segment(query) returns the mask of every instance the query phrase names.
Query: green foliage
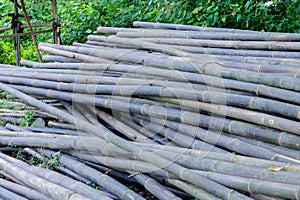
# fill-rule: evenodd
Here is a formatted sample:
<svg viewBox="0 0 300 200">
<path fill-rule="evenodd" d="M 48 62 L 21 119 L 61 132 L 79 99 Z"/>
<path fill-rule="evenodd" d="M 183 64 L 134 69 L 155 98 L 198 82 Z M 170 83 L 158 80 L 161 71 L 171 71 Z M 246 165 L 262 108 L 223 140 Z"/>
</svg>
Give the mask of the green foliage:
<svg viewBox="0 0 300 200">
<path fill-rule="evenodd" d="M 3 91 L 4 92 L 0 92 L 0 99 L 7 99 L 6 95 L 7 97 L 7 92 Z"/>
<path fill-rule="evenodd" d="M 16 57 L 15 53 L 13 43 L 6 41 L 1 41 L 0 39 L 0 63 L 13 64 L 15 64 L 15 55 Z"/>
<path fill-rule="evenodd" d="M 64 44 L 70 44 L 75 41 L 79 41 L 81 42 L 85 41 L 88 34 L 95 34 L 96 30 L 99 25 L 99 21 L 100 15 L 99 10 L 102 3 L 101 1 L 91 0 L 93 1 L 84 1 L 81 0 L 77 1 L 58 1 L 58 13 L 61 22 L 66 24 L 66 27 L 61 29 L 63 34 L 61 36 Z"/>
<path fill-rule="evenodd" d="M 21 147 L 19 147 L 17 153 L 16 158 L 18 159 L 19 158 L 23 158 L 23 155 L 22 154 L 24 153 L 24 149 Z"/>
<path fill-rule="evenodd" d="M 86 182 L 86 184 L 97 190 L 99 190 L 99 186 L 95 183 L 91 181 L 87 181 L 89 182 Z"/>
<path fill-rule="evenodd" d="M 29 110 L 25 113 L 25 117 L 21 118 L 20 121 L 19 126 L 24 126 L 22 127 L 29 126 L 35 121 L 35 116 L 34 118 L 35 112 L 33 110 Z"/>
<path fill-rule="evenodd" d="M 190 0 L 178 0 L 164 1 L 160 0 L 140 1 L 117 0 L 111 1 L 105 1 L 105 0 L 101 2 L 102 6 L 100 12 L 100 24 L 104 26 L 122 26 L 127 27 L 131 26 L 132 22 L 136 20 L 157 22 L 176 23 L 204 26 L 221 27 L 247 29 L 263 31 L 300 32 L 300 1 L 296 0 L 284 1 L 274 0 L 272 5 L 266 5 L 267 0 L 250 0 L 246 1 L 232 0 L 207 0 L 209 1 L 198 0 L 194 1 Z"/>
<path fill-rule="evenodd" d="M 63 43 L 68 45 L 75 41 L 80 42 L 85 42 L 87 34 L 96 34 L 96 28 L 100 25 L 104 26 L 131 27 L 133 21 L 144 21 L 174 23 L 187 24 L 201 26 L 235 28 L 262 31 L 289 32 L 300 32 L 300 0 L 273 0 L 271 5 L 266 4 L 270 0 L 249 0 L 245 1 L 235 0 L 133 0 L 73 0 L 69 1 L 57 0 L 58 8 L 58 13 L 61 23 L 65 23 L 66 27 L 61 28 L 61 34 Z M 46 22 L 50 23 L 52 19 L 51 4 L 49 0 L 26 0 L 27 10 L 33 17 L 31 22 Z M 0 63 L 6 63 L 13 64 L 15 58 L 11 39 L 0 40 Z M 32 42 L 30 36 L 25 36 L 22 41 L 22 59 L 37 60 Z M 0 7 L 0 27 L 10 25 L 10 19 L 6 14 L 12 11 L 12 3 L 8 0 L 2 0 Z M 37 38 L 39 42 L 52 42 L 52 37 L 50 33 L 45 34 L 39 34 Z"/>
<path fill-rule="evenodd" d="M 44 168 L 48 169 L 53 170 L 55 167 L 60 165 L 60 151 L 56 153 L 55 152 L 54 158 L 46 156 L 43 153 L 39 159 L 40 162 L 39 165 L 40 168 Z"/>
</svg>

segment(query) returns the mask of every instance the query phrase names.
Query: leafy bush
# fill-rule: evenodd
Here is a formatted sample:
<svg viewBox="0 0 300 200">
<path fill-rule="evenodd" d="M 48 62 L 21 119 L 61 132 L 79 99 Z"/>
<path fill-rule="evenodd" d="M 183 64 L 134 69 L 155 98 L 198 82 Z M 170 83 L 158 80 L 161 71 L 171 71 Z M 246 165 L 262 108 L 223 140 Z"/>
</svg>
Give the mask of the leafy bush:
<svg viewBox="0 0 300 200">
<path fill-rule="evenodd" d="M 246 1 L 234 0 L 210 0 L 206 1 L 200 0 L 178 0 L 164 1 L 160 0 L 140 1 L 117 0 L 111 1 L 106 0 L 102 1 L 103 6 L 100 12 L 100 24 L 108 26 L 123 26 L 127 27 L 131 25 L 134 20 L 150 21 L 157 22 L 178 23 L 205 26 L 250 29 L 252 30 L 263 31 L 300 32 L 300 0 L 291 0 L 287 1 L 281 0 L 274 0 L 271 5 L 268 5 L 267 0 L 250 0 Z"/>
<path fill-rule="evenodd" d="M 234 28 L 247 29 L 261 31 L 290 32 L 300 32 L 300 0 L 273 0 L 271 4 L 267 3 L 270 0 L 249 0 L 245 1 L 235 0 L 134 0 L 92 0 L 88 1 L 84 0 L 73 0 L 69 1 L 57 0 L 58 6 L 58 13 L 61 22 L 66 24 L 67 26 L 61 29 L 63 43 L 69 45 L 74 41 L 81 42 L 85 42 L 87 34 L 96 34 L 96 28 L 100 25 L 105 26 L 128 27 L 132 27 L 132 22 L 136 20 L 157 22 L 176 23 L 204 26 Z M 51 8 L 51 4 L 49 0 L 26 0 L 27 10 L 33 17 L 31 22 L 51 22 L 52 18 Z M 0 44 L 0 63 L 13 63 L 14 53 L 12 50 L 11 40 L 2 40 Z M 8 12 L 12 12 L 12 3 L 8 0 L 2 0 L 0 7 L 0 27 L 10 25 L 10 18 L 6 16 Z M 23 43 L 23 59 L 35 59 L 34 50 L 30 36 L 27 36 L 22 38 L 28 42 Z M 38 41 L 51 42 L 53 37 L 48 33 L 46 34 L 41 34 L 37 36 Z"/>
<path fill-rule="evenodd" d="M 0 63 L 13 64 L 15 64 L 15 53 L 13 43 L 6 41 L 0 41 Z"/>
</svg>

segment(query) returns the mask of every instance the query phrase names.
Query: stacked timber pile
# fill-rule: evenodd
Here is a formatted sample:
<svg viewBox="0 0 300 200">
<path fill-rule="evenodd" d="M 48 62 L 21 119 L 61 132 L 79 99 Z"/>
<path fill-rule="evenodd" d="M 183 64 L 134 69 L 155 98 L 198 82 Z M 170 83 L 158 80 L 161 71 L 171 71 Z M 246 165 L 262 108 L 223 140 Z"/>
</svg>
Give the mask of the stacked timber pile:
<svg viewBox="0 0 300 200">
<path fill-rule="evenodd" d="M 46 63 L 38 63 L 25 60 L 21 63 L 29 68 L 18 68 L 14 66 L 0 65 L 0 89 L 13 96 L 18 101 L 7 104 L 23 106 L 17 110 L 10 107 L 2 111 L 11 115 L 1 115 L 3 126 L 0 135 L 1 152 L 0 157 L 0 173 L 9 180 L 0 179 L 0 198 L 18 199 L 144 199 L 143 192 L 136 192 L 128 188 L 128 184 L 139 185 L 159 199 L 300 199 L 300 34 L 271 33 L 229 29 L 207 28 L 181 25 L 134 22 L 135 28 L 98 27 L 98 31 L 106 36 L 90 35 L 86 43 L 75 43 L 70 47 L 43 43 L 39 44 L 39 49 L 50 54 L 43 58 Z M 17 126 L 27 116 L 43 118 L 46 127 Z M 55 171 L 33 167 L 34 163 L 47 166 Z M 93 188 L 83 183 L 92 183 Z M 28 114 L 33 109 L 34 114 Z"/>
</svg>

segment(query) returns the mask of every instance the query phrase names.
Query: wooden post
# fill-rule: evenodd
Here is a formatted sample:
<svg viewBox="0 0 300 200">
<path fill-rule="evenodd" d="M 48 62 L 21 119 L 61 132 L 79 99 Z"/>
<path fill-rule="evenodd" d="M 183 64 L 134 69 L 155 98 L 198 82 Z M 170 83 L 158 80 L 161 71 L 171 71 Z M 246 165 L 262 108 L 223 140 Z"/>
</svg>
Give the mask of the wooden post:
<svg viewBox="0 0 300 200">
<path fill-rule="evenodd" d="M 14 34 L 17 34 L 19 33 L 21 23 L 18 21 L 19 12 L 18 14 L 18 4 L 17 0 L 14 0 L 14 11 L 12 23 L 13 30 Z M 20 64 L 21 55 L 20 46 L 20 37 L 21 36 L 17 35 L 14 38 L 14 45 L 16 52 L 16 65 L 19 66 Z"/>
<path fill-rule="evenodd" d="M 29 29 L 31 33 L 32 32 L 33 32 L 32 26 L 31 25 L 30 20 L 28 16 L 28 13 L 27 13 L 25 5 L 24 0 L 20 0 L 21 2 L 21 4 L 24 15 L 26 21 Z M 35 35 L 33 34 L 31 34 L 33 42 L 35 47 L 39 62 L 42 62 L 42 58 L 40 52 L 38 48 L 38 46 Z"/>
<path fill-rule="evenodd" d="M 53 19 L 53 43 L 56 44 L 61 44 L 60 33 L 59 26 L 60 26 L 57 13 L 57 4 L 56 0 L 50 0 L 52 1 L 52 5 Z"/>
</svg>

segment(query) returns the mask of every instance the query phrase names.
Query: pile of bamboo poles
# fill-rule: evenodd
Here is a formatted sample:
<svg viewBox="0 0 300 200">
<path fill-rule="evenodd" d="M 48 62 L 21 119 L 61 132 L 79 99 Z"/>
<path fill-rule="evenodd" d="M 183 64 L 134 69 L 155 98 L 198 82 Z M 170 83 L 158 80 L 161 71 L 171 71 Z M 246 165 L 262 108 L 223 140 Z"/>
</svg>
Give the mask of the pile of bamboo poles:
<svg viewBox="0 0 300 200">
<path fill-rule="evenodd" d="M 12 95 L 24 109 L 34 109 L 40 118 L 44 116 L 47 128 L 19 127 L 17 117 L 24 117 L 22 111 L 10 111 L 16 117 L 14 121 L 1 114 L 5 125 L 0 132 L 0 173 L 10 181 L 0 179 L 0 198 L 17 199 L 148 199 L 143 193 L 131 190 L 128 185 L 140 185 L 157 199 L 300 199 L 300 34 L 270 33 L 231 29 L 206 28 L 193 26 L 134 22 L 135 28 L 98 27 L 98 31 L 106 36 L 90 35 L 86 43 L 74 43 L 72 47 L 41 43 L 39 49 L 50 54 L 44 57 L 45 64 L 24 60 L 22 64 L 30 68 L 18 68 L 8 65 L 0 65 L 0 89 Z M 53 171 L 32 166 L 28 159 L 41 160 L 58 161 Z M 23 148 L 23 157 L 13 156 L 11 145 Z M 87 181 L 97 185 L 97 189 L 87 186 Z"/>
</svg>

